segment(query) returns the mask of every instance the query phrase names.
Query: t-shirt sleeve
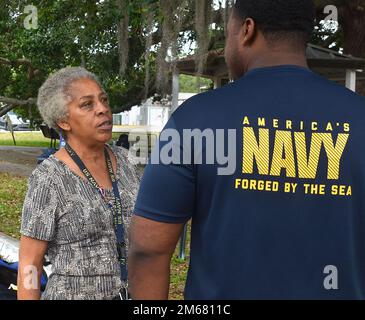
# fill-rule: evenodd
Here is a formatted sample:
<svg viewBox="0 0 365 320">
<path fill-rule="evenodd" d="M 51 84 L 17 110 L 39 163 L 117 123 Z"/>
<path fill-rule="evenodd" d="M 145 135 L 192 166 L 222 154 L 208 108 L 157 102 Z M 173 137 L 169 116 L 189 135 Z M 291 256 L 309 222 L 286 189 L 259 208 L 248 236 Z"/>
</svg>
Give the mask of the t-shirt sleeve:
<svg viewBox="0 0 365 320">
<path fill-rule="evenodd" d="M 159 140 L 152 153 L 151 158 L 144 172 L 141 183 L 134 211 L 135 215 L 159 222 L 178 224 L 187 222 L 192 216 L 194 212 L 195 200 L 195 178 L 192 164 L 183 164 L 182 160 L 184 149 L 178 138 L 182 136 L 176 124 L 173 115 L 160 135 Z M 170 139 L 165 138 L 170 134 L 166 132 L 172 133 Z M 168 160 L 171 155 L 171 161 Z"/>
<path fill-rule="evenodd" d="M 46 241 L 52 241 L 54 238 L 57 206 L 56 197 L 56 192 L 51 177 L 45 172 L 41 172 L 36 169 L 29 179 L 28 185 L 28 189 L 23 206 L 21 225 L 21 234 L 34 239 Z"/>
</svg>

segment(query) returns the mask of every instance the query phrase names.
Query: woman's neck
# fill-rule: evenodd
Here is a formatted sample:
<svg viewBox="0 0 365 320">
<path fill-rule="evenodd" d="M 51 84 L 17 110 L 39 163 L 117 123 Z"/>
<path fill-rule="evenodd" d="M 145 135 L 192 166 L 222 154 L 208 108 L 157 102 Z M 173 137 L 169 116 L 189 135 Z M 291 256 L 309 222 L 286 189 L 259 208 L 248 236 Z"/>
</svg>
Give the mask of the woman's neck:
<svg viewBox="0 0 365 320">
<path fill-rule="evenodd" d="M 101 160 L 104 161 L 104 152 L 105 144 L 100 142 L 90 144 L 83 142 L 82 143 L 79 141 L 75 139 L 70 138 L 67 142 L 71 147 L 84 162 L 98 164 Z"/>
</svg>

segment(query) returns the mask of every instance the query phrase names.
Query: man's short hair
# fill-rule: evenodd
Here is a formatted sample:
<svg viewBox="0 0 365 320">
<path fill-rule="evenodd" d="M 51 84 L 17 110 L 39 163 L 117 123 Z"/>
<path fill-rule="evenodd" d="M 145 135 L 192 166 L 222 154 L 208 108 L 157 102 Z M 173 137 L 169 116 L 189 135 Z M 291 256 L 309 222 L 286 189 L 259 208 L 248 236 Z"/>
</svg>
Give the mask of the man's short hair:
<svg viewBox="0 0 365 320">
<path fill-rule="evenodd" d="M 237 17 L 241 19 L 252 18 L 256 23 L 259 29 L 270 43 L 274 44 L 278 41 L 287 41 L 295 45 L 307 45 L 314 28 L 315 16 L 315 5 L 313 0 L 236 0 L 234 7 L 234 11 Z"/>
</svg>

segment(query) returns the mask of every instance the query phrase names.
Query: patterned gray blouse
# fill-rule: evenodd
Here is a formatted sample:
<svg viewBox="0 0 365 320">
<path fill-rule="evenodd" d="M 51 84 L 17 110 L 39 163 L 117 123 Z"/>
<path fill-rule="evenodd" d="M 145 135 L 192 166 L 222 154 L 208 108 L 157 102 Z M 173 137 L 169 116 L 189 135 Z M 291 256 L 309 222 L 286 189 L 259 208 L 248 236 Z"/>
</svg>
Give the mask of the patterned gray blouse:
<svg viewBox="0 0 365 320">
<path fill-rule="evenodd" d="M 113 213 L 98 191 L 88 182 L 69 169 L 67 165 L 52 155 L 35 169 L 29 180 L 28 191 L 24 203 L 21 230 L 21 234 L 35 239 L 48 241 L 48 256 L 52 264 L 52 272 L 45 291 L 41 298 L 45 300 L 94 300 L 111 299 L 116 296 L 123 284 L 120 279 L 120 268 L 117 256 L 116 238 L 113 223 Z M 116 176 L 122 201 L 125 229 L 128 229 L 140 181 L 134 163 L 128 156 L 128 151 L 118 147 L 111 147 L 117 159 L 117 169 Z M 108 198 L 114 199 L 112 190 L 105 190 Z M 125 240 L 128 249 L 128 233 L 126 232 Z"/>
</svg>

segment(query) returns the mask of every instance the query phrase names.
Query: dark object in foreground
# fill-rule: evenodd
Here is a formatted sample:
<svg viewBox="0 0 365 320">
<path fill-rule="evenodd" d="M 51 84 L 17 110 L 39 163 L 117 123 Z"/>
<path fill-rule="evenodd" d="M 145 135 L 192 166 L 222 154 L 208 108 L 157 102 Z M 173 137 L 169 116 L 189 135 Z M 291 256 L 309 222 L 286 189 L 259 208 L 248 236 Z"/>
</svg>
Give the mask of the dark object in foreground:
<svg viewBox="0 0 365 320">
<path fill-rule="evenodd" d="M 43 161 L 47 159 L 53 154 L 57 152 L 57 149 L 51 148 L 46 148 L 48 149 L 43 149 L 43 153 L 37 158 L 37 164 L 39 164 L 43 162 Z"/>
<path fill-rule="evenodd" d="M 37 164 L 41 163 L 48 158 L 58 150 L 56 146 L 57 142 L 60 138 L 59 134 L 53 128 L 49 128 L 47 125 L 43 124 L 40 127 L 40 128 L 44 136 L 45 137 L 51 139 L 50 146 L 48 149 L 44 149 L 42 155 L 40 155 L 37 159 Z"/>
<path fill-rule="evenodd" d="M 17 298 L 17 296 L 16 291 L 10 290 L 5 286 L 0 283 L 0 300 L 16 300 Z"/>
<path fill-rule="evenodd" d="M 19 247 L 19 241 L 0 233 L 0 300 L 16 300 L 16 291 L 9 289 L 11 285 L 16 286 L 17 282 L 18 263 Z M 47 259 L 46 259 L 42 276 L 41 281 L 41 291 L 44 290 L 50 273 L 51 267 Z"/>
<path fill-rule="evenodd" d="M 43 124 L 39 126 L 44 136 L 45 137 L 51 139 L 50 146 L 51 149 L 56 149 L 56 143 L 60 138 L 59 133 L 58 135 L 57 131 L 52 128 L 49 128 L 47 125 Z"/>
</svg>

